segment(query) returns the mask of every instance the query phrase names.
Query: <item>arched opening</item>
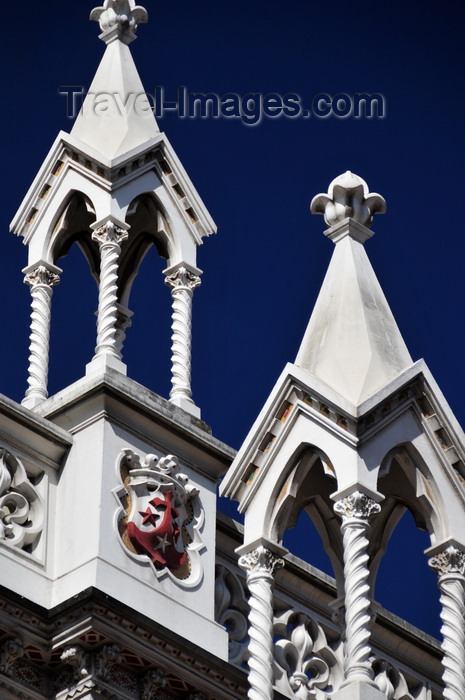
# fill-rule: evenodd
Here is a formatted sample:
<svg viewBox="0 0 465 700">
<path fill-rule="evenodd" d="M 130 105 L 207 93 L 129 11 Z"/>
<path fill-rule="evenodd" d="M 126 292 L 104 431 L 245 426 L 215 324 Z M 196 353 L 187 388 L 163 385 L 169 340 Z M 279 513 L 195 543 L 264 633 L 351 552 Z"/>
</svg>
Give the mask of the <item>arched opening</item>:
<svg viewBox="0 0 465 700">
<path fill-rule="evenodd" d="M 169 265 L 168 260 L 171 254 L 172 238 L 168 223 L 160 204 L 153 194 L 146 193 L 136 198 L 129 206 L 126 221 L 130 226 L 128 239 L 122 246 L 119 268 L 118 297 L 121 304 L 133 313 L 122 351 L 124 361 L 128 367 L 128 373 L 132 378 L 168 399 L 170 391 L 171 337 L 171 318 L 172 308 L 170 291 L 164 283 L 165 277 L 162 271 Z"/>
<path fill-rule="evenodd" d="M 299 514 L 295 525 L 284 533 L 283 544 L 293 554 L 305 561 L 312 566 L 332 577 L 334 576 L 333 566 L 323 544 L 322 538 L 305 507 Z"/>
<path fill-rule="evenodd" d="M 96 313 L 98 306 L 98 286 L 89 273 L 88 263 L 77 245 L 72 245 L 67 255 L 59 263 L 64 272 L 60 275 L 60 282 L 54 289 L 52 301 L 49 376 L 49 396 L 85 375 L 85 365 L 93 358 L 96 341 Z"/>
<path fill-rule="evenodd" d="M 431 545 L 431 537 L 440 531 L 439 515 L 442 511 L 433 481 L 426 466 L 410 444 L 396 447 L 383 461 L 378 478 L 378 489 L 385 497 L 380 515 L 374 520 L 370 533 L 370 556 L 371 584 L 375 586 L 374 597 L 384 607 L 426 632 L 438 638 L 440 626 L 440 608 L 436 574 L 430 570 L 424 551 Z"/>
<path fill-rule="evenodd" d="M 413 515 L 406 509 L 392 534 L 388 546 L 379 567 L 374 595 L 374 599 L 385 608 L 422 630 L 439 639 L 441 625 L 439 595 L 437 584 L 437 575 L 428 565 L 424 550 L 430 546 L 429 534 L 417 528 Z"/>
<path fill-rule="evenodd" d="M 98 306 L 98 296 L 99 256 L 98 247 L 91 239 L 91 224 L 96 220 L 93 205 L 82 193 L 73 191 L 58 216 L 48 244 L 52 261 L 62 268 L 63 272 L 60 276 L 60 282 L 54 289 L 51 308 L 51 328 L 48 390 L 51 395 L 83 376 L 85 372 L 85 366 L 93 358 L 96 341 L 96 313 Z"/>
<path fill-rule="evenodd" d="M 165 261 L 160 258 L 155 247 L 151 246 L 147 252 L 132 285 L 130 301 L 130 308 L 134 314 L 131 319 L 131 326 L 128 330 L 125 342 L 122 350 L 123 360 L 128 366 L 128 374 L 135 380 L 155 391 L 165 398 L 169 398 L 171 373 L 170 369 L 171 359 L 171 301 L 170 290 L 164 283 L 163 269 L 167 266 Z"/>
<path fill-rule="evenodd" d="M 311 565 L 336 578 L 338 593 L 342 595 L 343 585 L 343 558 L 340 522 L 333 509 L 333 502 L 330 496 L 337 489 L 334 470 L 328 458 L 311 446 L 307 446 L 297 454 L 291 462 L 294 466 L 290 469 L 285 483 L 277 494 L 276 504 L 272 518 L 274 535 L 277 540 L 282 542 L 291 552 Z"/>
</svg>

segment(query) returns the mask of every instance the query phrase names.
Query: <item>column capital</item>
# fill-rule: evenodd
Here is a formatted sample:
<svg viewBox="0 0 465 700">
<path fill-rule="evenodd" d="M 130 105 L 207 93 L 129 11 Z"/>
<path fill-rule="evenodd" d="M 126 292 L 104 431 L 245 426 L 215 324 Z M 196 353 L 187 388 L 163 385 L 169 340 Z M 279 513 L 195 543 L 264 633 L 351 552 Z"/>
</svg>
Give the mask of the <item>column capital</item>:
<svg viewBox="0 0 465 700">
<path fill-rule="evenodd" d="M 92 238 L 95 241 L 101 246 L 110 244 L 119 246 L 122 242 L 128 238 L 128 226 L 122 222 L 116 222 L 109 218 L 92 224 L 91 227 L 93 229 Z"/>
<path fill-rule="evenodd" d="M 34 287 L 38 285 L 44 285 L 50 287 L 57 285 L 59 283 L 62 270 L 54 265 L 45 262 L 41 260 L 36 263 L 26 267 L 21 271 L 25 274 L 24 283 L 31 287 Z"/>
<path fill-rule="evenodd" d="M 284 561 L 282 559 L 265 547 L 261 545 L 260 546 L 244 555 L 240 556 L 238 563 L 240 568 L 244 570 L 249 574 L 267 574 L 272 576 L 275 570 L 284 567 Z"/>
<path fill-rule="evenodd" d="M 170 287 L 173 291 L 184 288 L 191 291 L 201 284 L 200 276 L 201 270 L 195 271 L 188 266 L 181 265 L 173 270 L 169 269 L 164 271 L 166 276 L 165 280 L 165 284 Z"/>
<path fill-rule="evenodd" d="M 429 566 L 440 576 L 447 574 L 458 574 L 465 577 L 465 552 L 454 545 L 450 545 L 430 558 L 428 561 Z"/>
<path fill-rule="evenodd" d="M 334 506 L 334 510 L 343 520 L 348 519 L 360 519 L 369 521 L 374 516 L 380 512 L 381 506 L 373 499 L 361 491 L 354 491 L 354 492 L 337 501 Z"/>
</svg>

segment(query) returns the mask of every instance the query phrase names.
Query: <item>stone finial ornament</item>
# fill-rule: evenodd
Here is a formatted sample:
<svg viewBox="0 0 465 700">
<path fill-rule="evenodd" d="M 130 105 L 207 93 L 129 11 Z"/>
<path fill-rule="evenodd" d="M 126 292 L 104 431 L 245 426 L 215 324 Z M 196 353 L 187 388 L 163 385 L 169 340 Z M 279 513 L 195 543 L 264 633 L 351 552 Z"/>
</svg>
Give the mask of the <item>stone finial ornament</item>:
<svg viewBox="0 0 465 700">
<path fill-rule="evenodd" d="M 328 227 L 333 226 L 349 217 L 366 227 L 371 228 L 374 214 L 386 212 L 386 202 L 380 194 L 370 193 L 367 183 L 361 178 L 350 171 L 344 173 L 336 178 L 330 183 L 327 194 L 320 193 L 313 198 L 310 208 L 312 214 L 323 214 Z"/>
<path fill-rule="evenodd" d="M 143 7 L 135 4 L 134 0 L 104 0 L 103 5 L 92 10 L 89 17 L 93 21 L 98 21 L 104 36 L 100 37 L 105 40 L 116 32 L 119 39 L 125 39 L 127 44 L 135 38 L 135 34 L 138 24 L 147 23 L 148 19 L 147 10 Z"/>
</svg>

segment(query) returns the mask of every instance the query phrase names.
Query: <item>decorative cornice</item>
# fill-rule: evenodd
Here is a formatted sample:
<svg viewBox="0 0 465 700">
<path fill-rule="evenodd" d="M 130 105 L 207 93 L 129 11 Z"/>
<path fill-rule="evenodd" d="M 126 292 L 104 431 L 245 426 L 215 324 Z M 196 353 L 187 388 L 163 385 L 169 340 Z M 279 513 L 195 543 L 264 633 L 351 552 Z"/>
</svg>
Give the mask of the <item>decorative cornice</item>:
<svg viewBox="0 0 465 700">
<path fill-rule="evenodd" d="M 368 520 L 381 511 L 381 508 L 379 504 L 365 494 L 359 491 L 355 491 L 355 492 L 344 498 L 337 501 L 334 506 L 334 511 L 344 519 L 363 519 Z"/>
<path fill-rule="evenodd" d="M 454 546 L 450 546 L 429 559 L 428 563 L 431 568 L 437 572 L 439 576 L 446 574 L 460 574 L 461 576 L 465 576 L 465 552 Z"/>
</svg>

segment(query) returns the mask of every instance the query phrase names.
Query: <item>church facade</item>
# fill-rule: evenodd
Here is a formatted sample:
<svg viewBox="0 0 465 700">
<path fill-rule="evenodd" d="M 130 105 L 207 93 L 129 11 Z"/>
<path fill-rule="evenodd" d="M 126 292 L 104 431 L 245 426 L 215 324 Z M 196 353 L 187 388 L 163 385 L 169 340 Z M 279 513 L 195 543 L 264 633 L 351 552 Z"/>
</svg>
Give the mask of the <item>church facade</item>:
<svg viewBox="0 0 465 700">
<path fill-rule="evenodd" d="M 326 236 L 334 245 L 333 257 L 295 361 L 287 364 L 238 454 L 212 435 L 191 395 L 191 302 L 201 279 L 196 247 L 216 231 L 214 222 L 147 103 L 129 110 L 126 95 L 145 93 L 128 46 L 148 14 L 132 0 L 107 0 L 90 14 L 100 27 L 105 50 L 86 101 L 101 93 L 121 95 L 122 110 L 84 105 L 69 134 L 60 132 L 12 222 L 11 229 L 27 245 L 29 258 L 24 273 L 31 295 L 30 348 L 27 392 L 21 405 L 1 395 L 0 488 L 0 697 L 33 699 L 204 700 L 295 698 L 299 700 L 463 700 L 465 696 L 465 494 L 465 445 L 463 433 L 424 362 L 412 361 L 365 251 L 374 216 L 385 211 L 385 201 L 358 176 L 347 171 L 312 200 L 312 213 L 324 215 Z M 442 644 L 373 603 L 374 581 L 389 538 L 407 508 L 430 536 L 429 565 L 437 572 L 442 611 Z M 131 319 L 130 290 L 145 254 L 153 245 L 166 261 L 165 280 L 172 296 L 172 389 L 167 400 L 129 378 L 121 353 Z M 99 287 L 96 348 L 82 379 L 48 397 L 49 345 L 53 290 L 60 278 L 59 261 L 77 243 Z M 333 566 L 333 579 L 285 549 L 282 538 L 304 510 L 314 523 Z M 221 494 L 236 501 L 245 521 L 243 527 L 217 510 L 217 486 Z"/>
</svg>

